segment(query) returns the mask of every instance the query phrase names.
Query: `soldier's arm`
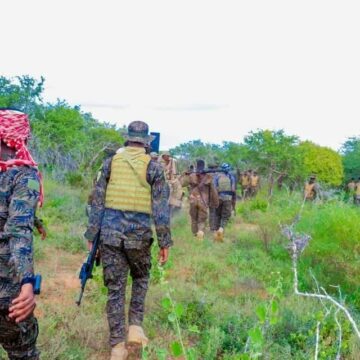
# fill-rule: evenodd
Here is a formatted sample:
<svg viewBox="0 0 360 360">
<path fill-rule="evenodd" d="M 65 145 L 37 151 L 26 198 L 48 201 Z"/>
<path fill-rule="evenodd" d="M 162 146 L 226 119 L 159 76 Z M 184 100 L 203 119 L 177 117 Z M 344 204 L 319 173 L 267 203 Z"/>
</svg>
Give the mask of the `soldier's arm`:
<svg viewBox="0 0 360 360">
<path fill-rule="evenodd" d="M 9 240 L 11 258 L 10 262 L 13 267 L 17 280 L 23 285 L 32 282 L 34 274 L 33 263 L 33 251 L 32 247 L 33 239 L 33 232 L 35 213 L 39 198 L 40 186 L 37 173 L 34 171 L 21 174 L 16 178 L 9 206 L 9 215 L 5 224 L 4 231 Z"/>
<path fill-rule="evenodd" d="M 165 179 L 164 171 L 160 165 L 153 161 L 150 161 L 148 168 L 147 179 L 152 189 L 152 214 L 155 225 L 158 242 L 160 248 L 166 248 L 171 247 L 173 243 L 171 238 L 170 223 L 170 208 L 168 203 L 170 192 L 169 187 Z"/>
<path fill-rule="evenodd" d="M 93 242 L 96 236 L 100 230 L 102 220 L 105 208 L 105 202 L 106 190 L 108 182 L 110 176 L 111 162 L 112 158 L 109 158 L 104 161 L 103 165 L 99 171 L 97 176 L 97 180 L 94 188 L 92 192 L 92 197 L 91 208 L 89 216 L 89 220 L 87 229 L 84 235 L 89 242 Z"/>
<path fill-rule="evenodd" d="M 219 204 L 219 197 L 218 192 L 215 186 L 213 181 L 211 180 L 209 184 L 210 188 L 210 193 L 209 206 L 213 208 L 218 208 Z"/>
</svg>

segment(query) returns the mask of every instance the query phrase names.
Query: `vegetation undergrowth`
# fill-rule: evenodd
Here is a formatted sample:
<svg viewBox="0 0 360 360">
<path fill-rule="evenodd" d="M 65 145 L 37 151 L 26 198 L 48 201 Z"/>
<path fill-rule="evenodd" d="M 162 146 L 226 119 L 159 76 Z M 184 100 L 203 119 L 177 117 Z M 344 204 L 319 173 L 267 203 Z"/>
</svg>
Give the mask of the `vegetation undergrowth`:
<svg viewBox="0 0 360 360">
<path fill-rule="evenodd" d="M 299 298 L 293 294 L 293 277 L 286 239 L 280 235 L 279 224 L 290 223 L 298 212 L 302 202 L 300 194 L 283 192 L 275 194 L 269 207 L 265 195 L 260 193 L 258 198 L 237 204 L 237 215 L 226 230 L 225 243 L 214 243 L 210 233 L 201 243 L 191 235 L 188 215 L 185 209 L 173 222 L 174 245 L 169 263 L 162 269 L 157 266 L 157 246 L 152 247 L 154 258 L 144 326 L 151 343 L 143 354 L 145 359 L 167 359 L 186 356 L 190 359 L 308 359 L 314 356 L 316 326 L 318 319 L 324 316 L 323 307 L 317 301 Z M 82 235 L 86 225 L 85 206 L 87 192 L 46 180 L 47 200 L 44 207 L 39 213 L 48 228 L 49 236 L 44 243 L 37 237 L 35 242 L 37 270 L 44 276 L 43 292 L 38 301 L 37 315 L 40 323 L 39 347 L 42 352 L 42 359 L 105 359 L 109 358 L 108 331 L 105 309 L 106 303 L 106 290 L 103 285 L 101 268 L 96 269 L 94 278 L 87 287 L 82 306 L 78 308 L 74 303 L 79 289 L 77 273 L 86 255 L 85 244 Z M 358 275 L 358 242 L 360 228 L 357 221 L 359 209 L 334 199 L 325 203 L 305 205 L 297 230 L 309 233 L 313 238 L 302 256 L 299 266 L 300 289 L 311 291 L 315 286 L 309 273 L 310 268 L 320 283 L 328 292 L 335 292 L 330 285 L 340 285 L 355 318 L 359 320 L 358 306 L 360 297 L 353 289 Z M 321 346 L 320 359 L 336 358 L 336 323 L 329 317 L 321 331 Z M 342 350 L 344 359 L 357 359 L 360 348 L 346 320 L 339 316 L 344 332 Z"/>
</svg>

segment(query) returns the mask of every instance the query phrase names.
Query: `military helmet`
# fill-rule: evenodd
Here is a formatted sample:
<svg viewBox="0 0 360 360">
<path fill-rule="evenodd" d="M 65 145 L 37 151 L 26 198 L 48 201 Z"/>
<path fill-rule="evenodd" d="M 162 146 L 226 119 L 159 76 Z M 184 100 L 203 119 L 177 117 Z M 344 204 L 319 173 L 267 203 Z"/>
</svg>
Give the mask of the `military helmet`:
<svg viewBox="0 0 360 360">
<path fill-rule="evenodd" d="M 231 166 L 227 163 L 223 163 L 221 166 L 221 168 L 222 170 L 227 172 L 231 171 Z"/>
<path fill-rule="evenodd" d="M 155 138 L 154 136 L 150 135 L 149 134 L 149 128 L 147 124 L 145 122 L 141 121 L 132 121 L 128 126 L 128 133 L 124 135 L 125 139 L 128 141 L 134 142 L 138 142 L 146 145 L 150 144 Z"/>
</svg>

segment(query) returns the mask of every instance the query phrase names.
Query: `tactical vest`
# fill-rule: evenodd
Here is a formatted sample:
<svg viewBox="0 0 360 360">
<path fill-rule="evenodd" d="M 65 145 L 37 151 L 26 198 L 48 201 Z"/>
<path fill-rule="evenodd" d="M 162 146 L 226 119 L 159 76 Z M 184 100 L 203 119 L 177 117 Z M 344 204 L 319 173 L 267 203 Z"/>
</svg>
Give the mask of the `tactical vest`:
<svg viewBox="0 0 360 360">
<path fill-rule="evenodd" d="M 311 200 L 309 199 L 314 199 L 315 195 L 314 189 L 315 185 L 315 183 L 311 184 L 310 183 L 306 183 L 305 188 L 305 198 Z"/>
<path fill-rule="evenodd" d="M 147 180 L 147 170 L 151 157 L 145 154 L 143 149 L 134 148 L 130 147 L 126 147 L 123 152 L 115 155 L 112 160 L 110 177 L 106 192 L 105 207 L 117 210 L 136 212 L 151 214 L 151 187 Z"/>
<path fill-rule="evenodd" d="M 224 192 L 231 192 L 232 190 L 232 184 L 230 176 L 222 173 L 217 177 L 216 186 L 219 193 Z"/>
<path fill-rule="evenodd" d="M 259 178 L 258 176 L 251 176 L 250 182 L 252 187 L 256 187 L 258 186 Z"/>
</svg>

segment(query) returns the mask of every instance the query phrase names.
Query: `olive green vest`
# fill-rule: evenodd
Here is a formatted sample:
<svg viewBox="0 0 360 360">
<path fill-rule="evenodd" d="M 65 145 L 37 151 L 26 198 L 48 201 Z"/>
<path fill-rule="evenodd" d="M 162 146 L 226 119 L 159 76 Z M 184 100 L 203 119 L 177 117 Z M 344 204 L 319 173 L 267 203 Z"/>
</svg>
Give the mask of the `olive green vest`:
<svg viewBox="0 0 360 360">
<path fill-rule="evenodd" d="M 151 187 L 147 180 L 147 170 L 151 157 L 145 153 L 144 148 L 125 147 L 123 151 L 115 155 L 112 160 L 110 177 L 106 192 L 105 207 L 117 210 L 128 211 L 151 214 Z"/>
<path fill-rule="evenodd" d="M 221 173 L 218 178 L 218 184 L 217 188 L 219 193 L 222 192 L 228 192 L 232 191 L 232 185 L 230 177 L 222 173 Z"/>
</svg>

